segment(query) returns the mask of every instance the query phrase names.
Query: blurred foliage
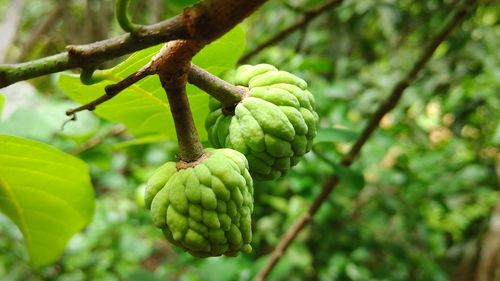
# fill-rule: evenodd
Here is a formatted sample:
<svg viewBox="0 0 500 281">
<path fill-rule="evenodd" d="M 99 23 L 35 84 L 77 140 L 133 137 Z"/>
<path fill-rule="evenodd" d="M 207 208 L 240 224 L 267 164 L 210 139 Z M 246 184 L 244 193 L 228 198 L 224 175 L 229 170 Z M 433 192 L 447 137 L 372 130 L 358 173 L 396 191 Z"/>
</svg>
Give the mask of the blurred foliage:
<svg viewBox="0 0 500 281">
<path fill-rule="evenodd" d="M 271 63 L 306 79 L 317 100 L 321 127 L 349 133 L 332 137 L 336 142 L 320 141 L 308 156 L 282 180 L 255 184 L 255 197 L 253 254 L 233 258 L 196 259 L 167 244 L 142 206 L 142 190 L 149 175 L 162 163 L 175 158 L 177 144 L 165 141 L 154 144 L 136 143 L 128 133 L 110 134 L 115 125 L 87 113 L 80 114 L 78 122 L 69 123 L 63 132 L 59 128 L 64 119 L 64 109 L 72 106 L 56 86 L 57 74 L 14 85 L 3 90 L 5 101 L 0 127 L 0 132 L 25 136 L 48 143 L 68 152 L 76 153 L 90 165 L 97 196 L 96 213 L 87 228 L 71 240 L 63 257 L 55 265 L 35 270 L 29 267 L 27 254 L 19 232 L 11 222 L 0 215 L 0 280 L 249 280 L 262 265 L 284 231 L 303 213 L 320 190 L 327 176 L 339 169 L 332 165 L 346 150 L 353 139 L 348 135 L 360 132 L 373 111 L 417 58 L 423 46 L 439 28 L 455 6 L 455 2 L 446 0 L 413 1 L 405 0 L 358 1 L 346 0 L 342 5 L 324 14 L 301 31 L 295 33 L 251 59 L 251 63 Z M 481 240 L 487 229 L 492 209 L 500 200 L 498 175 L 500 138 L 500 52 L 500 4 L 482 4 L 440 47 L 416 83 L 409 88 L 398 107 L 384 118 L 380 128 L 369 141 L 346 177 L 357 181 L 342 181 L 311 223 L 297 238 L 270 276 L 270 280 L 452 280 L 468 246 Z M 65 1 L 65 17 L 41 38 L 28 55 L 28 59 L 61 51 L 66 44 L 92 41 L 121 33 L 116 23 L 106 13 L 113 10 L 113 1 Z M 317 0 L 280 1 L 268 2 L 242 25 L 247 33 L 247 51 L 295 21 L 303 10 L 324 2 Z M 171 16 L 193 1 L 152 1 L 132 1 L 135 22 L 145 23 Z M 35 27 L 57 2 L 28 1 L 17 41 L 9 52 L 13 62 Z M 103 139 L 96 147 L 80 150 L 97 137 Z M 0 11 L 4 11 L 8 1 L 0 1 Z"/>
</svg>

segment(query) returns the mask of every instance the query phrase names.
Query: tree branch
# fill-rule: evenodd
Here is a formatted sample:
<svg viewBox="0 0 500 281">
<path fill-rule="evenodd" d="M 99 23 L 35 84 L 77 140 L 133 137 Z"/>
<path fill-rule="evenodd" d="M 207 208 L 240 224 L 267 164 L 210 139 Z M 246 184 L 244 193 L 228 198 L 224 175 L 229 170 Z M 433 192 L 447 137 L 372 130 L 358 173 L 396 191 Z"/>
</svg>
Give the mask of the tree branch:
<svg viewBox="0 0 500 281">
<path fill-rule="evenodd" d="M 217 99 L 223 106 L 223 108 L 229 108 L 234 106 L 241 101 L 246 92 L 245 88 L 235 86 L 195 65 L 191 64 L 188 76 L 188 82 L 196 86 L 210 95 Z"/>
<path fill-rule="evenodd" d="M 66 115 L 69 116 L 75 115 L 78 112 L 86 110 L 92 111 L 99 105 L 109 100 L 121 92 L 135 83 L 148 76 L 154 74 L 153 70 L 148 63 L 147 65 L 131 75 L 115 84 L 110 84 L 105 87 L 105 94 L 98 98 L 92 101 L 77 108 L 68 110 L 66 111 Z"/>
<path fill-rule="evenodd" d="M 153 63 L 155 68 L 157 68 L 161 83 L 166 92 L 175 126 L 179 148 L 179 159 L 187 163 L 194 162 L 200 158 L 204 153 L 195 125 L 186 92 L 186 87 L 187 79 L 191 58 L 203 47 L 202 43 L 194 41 L 178 40 L 169 43 L 160 51 L 159 55 Z"/>
<path fill-rule="evenodd" d="M 468 13 L 475 6 L 476 0 L 467 0 L 464 5 L 459 8 L 452 18 L 439 32 L 425 48 L 421 55 L 412 68 L 399 83 L 396 84 L 387 100 L 381 104 L 367 124 L 360 136 L 346 155 L 342 159 L 341 164 L 347 167 L 351 165 L 360 152 L 363 146 L 378 126 L 381 119 L 386 114 L 395 107 L 401 98 L 404 91 L 416 78 L 422 69 L 432 56 L 437 48 L 451 32 L 455 28 L 463 21 Z M 338 175 L 332 175 L 324 185 L 322 191 L 316 198 L 306 213 L 296 220 L 286 233 L 282 237 L 279 243 L 272 253 L 268 261 L 255 278 L 254 281 L 261 281 L 265 279 L 284 254 L 297 235 L 312 218 L 337 185 L 339 181 Z"/>
<path fill-rule="evenodd" d="M 101 41 L 85 45 L 68 46 L 66 52 L 35 60 L 18 64 L 4 65 L 0 65 L 0 88 L 7 86 L 16 82 L 52 73 L 80 67 L 94 67 L 105 61 L 130 53 L 171 40 L 181 38 L 189 38 L 189 34 L 180 15 L 173 18 L 163 22 L 145 27 L 143 32 L 139 35 L 134 36 L 127 34 Z"/>
<path fill-rule="evenodd" d="M 271 38 L 256 47 L 252 50 L 243 55 L 239 60 L 240 64 L 246 63 L 249 59 L 266 48 L 275 44 L 281 41 L 289 35 L 294 32 L 303 28 L 307 25 L 313 20 L 323 13 L 336 6 L 341 4 L 344 0 L 329 0 L 321 5 L 314 8 L 308 11 L 304 12 L 300 19 Z"/>
<path fill-rule="evenodd" d="M 0 88 L 4 87 L 19 81 L 74 68 L 92 68 L 108 60 L 158 44 L 178 39 L 189 39 L 210 42 L 224 34 L 263 4 L 266 0 L 247 1 L 243 0 L 204 0 L 193 6 L 185 9 L 182 13 L 168 20 L 152 25 L 140 26 L 134 35 L 126 34 L 109 39 L 85 45 L 68 46 L 66 52 L 28 62 L 9 65 L 0 65 Z"/>
<path fill-rule="evenodd" d="M 82 145 L 71 150 L 71 151 L 68 152 L 73 155 L 78 155 L 83 153 L 97 146 L 107 139 L 109 137 L 114 137 L 118 136 L 122 134 L 126 131 L 126 127 L 123 125 L 119 124 L 115 126 L 110 130 L 104 134 L 95 136 Z"/>
</svg>

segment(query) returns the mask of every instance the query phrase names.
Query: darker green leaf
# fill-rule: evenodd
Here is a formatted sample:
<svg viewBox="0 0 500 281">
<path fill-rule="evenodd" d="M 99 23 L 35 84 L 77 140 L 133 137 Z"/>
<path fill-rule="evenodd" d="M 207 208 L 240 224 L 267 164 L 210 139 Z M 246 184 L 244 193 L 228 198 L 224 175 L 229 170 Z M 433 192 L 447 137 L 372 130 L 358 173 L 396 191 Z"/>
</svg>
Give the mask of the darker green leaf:
<svg viewBox="0 0 500 281">
<path fill-rule="evenodd" d="M 346 129 L 334 128 L 319 128 L 317 132 L 317 134 L 314 140 L 315 144 L 319 143 L 338 142 L 351 142 L 357 139 L 359 135 L 359 133 L 351 130 Z"/>
</svg>

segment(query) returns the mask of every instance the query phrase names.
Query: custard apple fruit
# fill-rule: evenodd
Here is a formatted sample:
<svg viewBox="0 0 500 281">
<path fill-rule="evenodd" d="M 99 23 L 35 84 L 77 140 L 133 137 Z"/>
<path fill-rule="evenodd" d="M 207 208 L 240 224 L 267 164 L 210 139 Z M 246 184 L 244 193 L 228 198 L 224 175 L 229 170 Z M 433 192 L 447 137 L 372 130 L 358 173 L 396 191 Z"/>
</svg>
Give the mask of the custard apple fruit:
<svg viewBox="0 0 500 281">
<path fill-rule="evenodd" d="M 145 194 L 145 205 L 150 210 L 154 224 L 162 230 L 166 238 L 175 245 L 198 257 L 221 256 L 219 255 L 234 256 L 242 252 L 251 252 L 250 243 L 252 239 L 251 224 L 251 215 L 253 211 L 253 182 L 248 170 L 248 163 L 243 154 L 231 149 L 206 149 L 204 155 L 197 162 L 184 167 L 174 162 L 169 162 L 160 167 L 153 175 L 148 182 Z"/>
<path fill-rule="evenodd" d="M 234 108 L 224 108 L 215 98 L 210 98 L 209 107 L 210 112 L 205 123 L 208 133 L 209 140 L 215 148 L 228 147 L 239 151 L 247 157 L 251 174 L 255 180 L 271 180 L 276 179 L 285 174 L 293 166 L 297 164 L 302 156 L 310 151 L 316 132 L 318 116 L 315 110 L 315 101 L 313 96 L 307 89 L 307 83 L 302 79 L 284 71 L 280 71 L 272 65 L 262 64 L 252 66 L 243 64 L 236 71 L 234 84 L 248 88 L 248 93 Z"/>
</svg>

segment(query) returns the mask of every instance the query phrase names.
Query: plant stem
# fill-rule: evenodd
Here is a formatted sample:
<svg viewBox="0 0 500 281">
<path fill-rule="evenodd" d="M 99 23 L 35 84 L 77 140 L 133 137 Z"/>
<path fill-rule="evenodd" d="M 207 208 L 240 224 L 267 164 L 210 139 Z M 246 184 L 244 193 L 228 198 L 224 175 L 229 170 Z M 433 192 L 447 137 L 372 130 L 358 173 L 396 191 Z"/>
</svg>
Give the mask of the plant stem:
<svg viewBox="0 0 500 281">
<path fill-rule="evenodd" d="M 116 5 L 115 10 L 116 18 L 120 26 L 123 30 L 132 34 L 133 35 L 137 33 L 138 31 L 138 25 L 132 23 L 129 18 L 128 15 L 128 9 L 130 2 L 130 0 L 116 0 Z"/>
<path fill-rule="evenodd" d="M 160 78 L 161 83 L 166 92 L 175 126 L 178 142 L 180 152 L 179 155 L 180 160 L 188 163 L 196 161 L 203 156 L 204 151 L 197 132 L 187 96 L 186 91 L 186 85 L 188 73 L 190 66 L 190 61 L 196 52 L 204 46 L 204 44 L 196 41 L 177 40 L 168 43 L 158 54 L 152 62 L 152 66 L 157 72 Z"/>
<path fill-rule="evenodd" d="M 193 64 L 191 64 L 188 75 L 188 81 L 192 84 L 205 91 L 223 104 L 223 108 L 227 108 L 229 112 L 234 105 L 241 101 L 246 93 L 244 88 L 235 86 L 225 81 Z M 69 116 L 85 110 L 93 111 L 99 105 L 113 98 L 128 87 L 149 75 L 155 74 L 155 70 L 149 62 L 144 67 L 115 84 L 110 84 L 105 87 L 105 94 L 94 100 L 77 108 L 67 110 L 65 114 Z M 95 77 L 93 70 L 83 69 L 81 76 L 82 83 L 87 85 L 99 82 L 106 78 L 105 75 Z"/>
<path fill-rule="evenodd" d="M 251 58 L 265 49 L 276 44 L 286 38 L 287 36 L 296 31 L 302 29 L 306 26 L 313 20 L 322 14 L 335 7 L 343 3 L 343 0 L 329 0 L 316 7 L 312 8 L 311 10 L 305 11 L 301 17 L 297 21 L 274 36 L 256 47 L 245 54 L 239 59 L 238 63 L 242 64 L 247 62 Z"/>
<path fill-rule="evenodd" d="M 148 76 L 154 74 L 151 68 L 149 63 L 138 71 L 130 75 L 117 83 L 108 85 L 105 88 L 105 94 L 94 100 L 77 108 L 67 110 L 65 115 L 70 116 L 75 114 L 78 112 L 86 110 L 92 111 L 99 105 L 111 99 L 117 95 L 121 92 L 135 83 Z M 87 77 L 80 80 L 87 80 L 87 82 L 93 82 L 93 77 Z M 85 75 L 92 75 L 92 73 Z"/>
<path fill-rule="evenodd" d="M 193 64 L 191 64 L 190 70 L 188 76 L 188 82 L 195 85 L 199 88 L 215 98 L 223 105 L 223 108 L 229 108 L 240 102 L 243 98 L 246 92 L 244 88 L 235 86 L 218 77 L 199 67 Z"/>
<path fill-rule="evenodd" d="M 195 126 L 194 121 L 187 97 L 185 87 L 185 85 L 177 88 L 169 87 L 164 86 L 169 101 L 170 107 L 176 130 L 179 148 L 180 151 L 179 156 L 180 160 L 187 162 L 193 162 L 199 159 L 203 154 L 203 147 L 201 143 Z"/>
</svg>

